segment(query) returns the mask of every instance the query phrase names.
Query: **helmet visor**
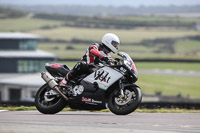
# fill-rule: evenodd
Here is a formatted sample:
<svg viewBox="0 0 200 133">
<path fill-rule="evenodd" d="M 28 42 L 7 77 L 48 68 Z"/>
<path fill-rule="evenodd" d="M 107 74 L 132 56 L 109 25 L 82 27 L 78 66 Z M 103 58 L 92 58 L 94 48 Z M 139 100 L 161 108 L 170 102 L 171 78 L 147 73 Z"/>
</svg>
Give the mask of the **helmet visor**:
<svg viewBox="0 0 200 133">
<path fill-rule="evenodd" d="M 119 43 L 115 41 L 112 41 L 111 43 L 117 50 L 118 48 Z"/>
</svg>

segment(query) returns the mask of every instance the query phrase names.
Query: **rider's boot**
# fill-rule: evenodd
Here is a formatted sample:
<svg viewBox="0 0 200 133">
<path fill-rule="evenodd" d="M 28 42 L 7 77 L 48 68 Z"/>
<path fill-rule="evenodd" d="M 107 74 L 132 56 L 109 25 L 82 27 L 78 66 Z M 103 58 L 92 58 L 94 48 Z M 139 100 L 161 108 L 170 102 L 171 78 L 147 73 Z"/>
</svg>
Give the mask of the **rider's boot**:
<svg viewBox="0 0 200 133">
<path fill-rule="evenodd" d="M 72 87 L 70 83 L 69 84 L 69 80 L 68 82 L 65 78 L 60 82 L 59 87 L 60 85 L 60 90 L 65 94 L 69 96 L 71 96 L 73 94 L 72 91 Z"/>
<path fill-rule="evenodd" d="M 60 82 L 59 86 L 62 87 L 68 88 L 68 84 L 69 80 L 68 82 L 65 78 L 65 76 L 61 82 Z"/>
<path fill-rule="evenodd" d="M 68 80 L 72 78 L 70 74 L 70 73 L 65 76 L 67 77 L 64 77 L 62 81 L 61 81 L 59 85 L 60 87 L 66 94 L 71 95 L 72 93 L 72 85 L 70 84 L 70 80 Z"/>
</svg>

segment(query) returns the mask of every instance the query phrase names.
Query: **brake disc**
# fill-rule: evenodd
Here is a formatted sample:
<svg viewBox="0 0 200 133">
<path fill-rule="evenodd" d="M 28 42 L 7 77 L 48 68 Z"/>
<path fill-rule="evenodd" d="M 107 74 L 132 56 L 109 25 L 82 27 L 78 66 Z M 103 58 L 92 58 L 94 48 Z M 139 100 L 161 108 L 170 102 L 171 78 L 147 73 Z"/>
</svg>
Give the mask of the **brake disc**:
<svg viewBox="0 0 200 133">
<path fill-rule="evenodd" d="M 133 96 L 131 91 L 129 90 L 125 90 L 124 97 L 120 95 L 119 97 L 115 97 L 115 103 L 119 105 L 125 105 L 131 101 L 132 97 Z"/>
<path fill-rule="evenodd" d="M 47 92 L 45 92 L 44 97 L 45 101 L 49 101 L 47 102 L 54 100 L 56 95 L 58 95 L 58 92 L 54 91 L 55 90 L 51 90 Z"/>
</svg>

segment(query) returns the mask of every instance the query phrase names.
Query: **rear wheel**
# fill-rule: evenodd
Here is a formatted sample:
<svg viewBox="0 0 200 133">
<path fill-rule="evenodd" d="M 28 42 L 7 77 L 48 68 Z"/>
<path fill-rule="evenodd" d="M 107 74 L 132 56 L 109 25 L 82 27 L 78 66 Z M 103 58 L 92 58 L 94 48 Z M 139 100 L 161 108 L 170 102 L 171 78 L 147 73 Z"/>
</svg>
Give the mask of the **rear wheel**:
<svg viewBox="0 0 200 133">
<path fill-rule="evenodd" d="M 116 90 L 112 91 L 109 97 L 108 104 L 108 106 L 111 112 L 118 115 L 126 115 L 132 112 L 137 109 L 137 108 L 141 102 L 142 98 L 142 93 L 139 87 L 136 87 L 130 86 L 124 89 L 124 96 L 122 96 L 119 92 L 119 90 Z"/>
<path fill-rule="evenodd" d="M 59 94 L 57 95 L 53 95 L 49 96 L 47 95 L 48 91 L 50 91 L 51 90 L 49 86 L 46 84 L 44 84 L 37 92 L 35 98 L 35 103 L 36 107 L 41 113 L 48 114 L 54 114 L 59 112 L 65 107 L 67 103 L 65 99 L 60 96 Z"/>
</svg>

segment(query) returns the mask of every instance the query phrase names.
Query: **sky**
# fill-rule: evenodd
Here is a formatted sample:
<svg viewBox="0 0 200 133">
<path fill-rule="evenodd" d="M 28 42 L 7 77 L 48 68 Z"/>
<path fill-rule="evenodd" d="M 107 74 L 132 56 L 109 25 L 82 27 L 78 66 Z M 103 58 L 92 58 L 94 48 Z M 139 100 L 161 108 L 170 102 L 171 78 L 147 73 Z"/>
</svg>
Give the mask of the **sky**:
<svg viewBox="0 0 200 133">
<path fill-rule="evenodd" d="M 142 5 L 145 6 L 153 6 L 160 5 L 162 6 L 175 5 L 179 6 L 184 5 L 200 5 L 200 0 L 0 0 L 0 4 L 9 4 L 26 5 L 64 5 L 62 4 L 71 5 L 85 5 L 94 6 L 98 5 L 107 6 L 116 6 L 114 7 L 123 6 L 132 6 L 137 7 Z"/>
</svg>

